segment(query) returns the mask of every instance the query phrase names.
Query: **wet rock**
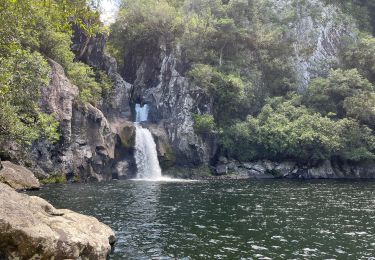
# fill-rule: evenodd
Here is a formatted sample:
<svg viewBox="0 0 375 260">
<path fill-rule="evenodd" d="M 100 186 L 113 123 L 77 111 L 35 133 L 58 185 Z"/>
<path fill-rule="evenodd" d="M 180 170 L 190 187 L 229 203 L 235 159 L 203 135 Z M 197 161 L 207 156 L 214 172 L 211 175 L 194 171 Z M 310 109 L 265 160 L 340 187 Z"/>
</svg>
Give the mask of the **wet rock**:
<svg viewBox="0 0 375 260">
<path fill-rule="evenodd" d="M 158 125 L 154 124 L 145 124 L 144 127 L 148 128 L 152 134 L 155 142 L 158 155 L 159 162 L 162 169 L 166 169 L 174 165 L 176 160 L 175 154 L 171 146 L 170 141 L 166 132 L 166 131 L 163 126 Z"/>
<path fill-rule="evenodd" d="M 296 163 L 292 161 L 286 161 L 279 163 L 274 169 L 280 176 L 285 177 L 294 172 L 294 171 L 297 167 Z"/>
<path fill-rule="evenodd" d="M 256 178 L 260 179 L 269 178 L 283 178 L 306 179 L 375 179 L 375 162 L 362 162 L 356 163 L 345 161 L 326 160 L 316 165 L 301 165 L 291 160 L 280 162 L 274 162 L 267 160 L 261 160 L 254 162 L 238 162 L 229 160 L 226 164 L 219 162 L 215 168 L 216 171 L 223 175 L 230 174 L 243 178 L 247 175 L 247 178 Z"/>
<path fill-rule="evenodd" d="M 129 170 L 129 162 L 125 161 L 120 161 L 115 165 L 114 170 L 115 168 L 115 174 L 114 179 L 126 179 L 130 177 L 128 174 Z"/>
<path fill-rule="evenodd" d="M 274 179 L 275 177 L 274 175 L 264 172 L 260 172 L 253 170 L 249 170 L 245 171 L 245 172 L 247 176 L 247 178 L 252 179 Z"/>
<path fill-rule="evenodd" d="M 224 164 L 220 164 L 222 165 L 217 165 L 216 168 L 216 174 L 219 175 L 224 175 L 228 173 L 228 166 Z"/>
<path fill-rule="evenodd" d="M 375 179 L 375 162 L 359 162 L 357 163 L 345 161 L 339 161 L 331 160 L 333 161 L 326 160 L 318 165 L 310 167 L 300 167 L 296 170 L 295 170 L 290 174 L 293 178 L 314 179 Z"/>
<path fill-rule="evenodd" d="M 248 164 L 249 169 L 256 171 L 260 173 L 262 173 L 266 172 L 267 169 L 262 162 L 258 162 L 251 165 L 250 163 L 250 165 Z"/>
<path fill-rule="evenodd" d="M 323 163 L 318 166 L 310 168 L 305 171 L 301 174 L 301 177 L 308 179 L 325 178 L 323 179 L 334 178 L 341 178 L 345 176 L 339 173 L 340 172 L 335 173 L 335 172 L 330 161 L 324 161 Z"/>
<path fill-rule="evenodd" d="M 245 162 L 243 164 L 242 162 L 242 167 L 246 169 L 253 169 L 254 165 L 253 163 Z"/>
<path fill-rule="evenodd" d="M 111 250 L 111 246 L 115 241 L 115 236 L 113 231 L 107 226 L 99 222 L 96 218 L 87 216 L 65 209 L 56 209 L 46 201 L 41 198 L 18 193 L 11 188 L 4 184 L 0 183 L 0 259 L 7 259 L 105 259 Z"/>
<path fill-rule="evenodd" d="M 38 180 L 31 171 L 26 168 L 25 167 L 14 164 L 8 161 L 2 161 L 1 163 L 3 167 L 0 171 L 0 182 L 4 183 L 15 189 L 37 189 L 41 186 L 40 185 Z"/>
<path fill-rule="evenodd" d="M 133 122 L 125 122 L 118 127 L 119 130 L 117 131 L 121 142 L 121 145 L 125 148 L 129 148 L 129 149 L 135 146 L 135 139 L 136 129 Z"/>
<path fill-rule="evenodd" d="M 231 173 L 238 172 L 238 168 L 239 168 L 241 164 L 237 161 L 235 160 L 230 160 L 226 165 L 228 169 L 228 172 Z"/>
<path fill-rule="evenodd" d="M 275 169 L 278 164 L 275 162 L 268 160 L 264 160 L 260 162 L 262 165 L 266 170 L 267 171 L 271 171 Z"/>
</svg>

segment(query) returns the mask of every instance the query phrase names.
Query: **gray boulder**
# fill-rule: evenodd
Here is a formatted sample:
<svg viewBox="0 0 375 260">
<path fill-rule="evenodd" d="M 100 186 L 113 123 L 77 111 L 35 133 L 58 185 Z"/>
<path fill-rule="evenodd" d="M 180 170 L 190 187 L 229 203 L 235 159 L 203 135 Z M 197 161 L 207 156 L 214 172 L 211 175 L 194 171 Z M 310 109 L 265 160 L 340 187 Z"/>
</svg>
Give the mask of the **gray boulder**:
<svg viewBox="0 0 375 260">
<path fill-rule="evenodd" d="M 8 186 L 0 182 L 0 259 L 97 259 L 102 260 L 106 259 L 111 249 L 111 244 L 115 243 L 115 236 L 113 231 L 107 226 L 99 222 L 96 218 L 87 216 L 65 209 L 58 210 L 46 201 L 41 198 L 18 193 Z"/>
<path fill-rule="evenodd" d="M 14 164 L 8 161 L 2 161 L 1 163 L 3 167 L 0 171 L 0 182 L 4 183 L 15 189 L 37 189 L 41 186 L 40 185 L 38 180 L 31 171 L 26 168 L 25 167 Z"/>
</svg>

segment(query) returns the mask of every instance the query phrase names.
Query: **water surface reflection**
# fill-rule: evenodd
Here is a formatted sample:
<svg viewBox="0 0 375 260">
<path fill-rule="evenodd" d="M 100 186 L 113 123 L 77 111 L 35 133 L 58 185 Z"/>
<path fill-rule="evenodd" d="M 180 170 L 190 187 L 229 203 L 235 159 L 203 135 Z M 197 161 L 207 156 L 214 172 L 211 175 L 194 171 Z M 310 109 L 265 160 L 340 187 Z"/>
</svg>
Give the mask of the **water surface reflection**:
<svg viewBox="0 0 375 260">
<path fill-rule="evenodd" d="M 119 238 L 111 259 L 200 259 L 301 258 L 315 257 L 313 258 L 366 259 L 375 256 L 375 182 L 323 181 L 292 181 L 278 180 L 256 181 L 238 181 L 197 182 L 164 182 L 124 181 L 90 184 L 56 185 L 48 186 L 40 191 L 32 192 L 45 198 L 58 207 L 70 208 L 85 214 L 93 215 L 112 227 Z"/>
</svg>

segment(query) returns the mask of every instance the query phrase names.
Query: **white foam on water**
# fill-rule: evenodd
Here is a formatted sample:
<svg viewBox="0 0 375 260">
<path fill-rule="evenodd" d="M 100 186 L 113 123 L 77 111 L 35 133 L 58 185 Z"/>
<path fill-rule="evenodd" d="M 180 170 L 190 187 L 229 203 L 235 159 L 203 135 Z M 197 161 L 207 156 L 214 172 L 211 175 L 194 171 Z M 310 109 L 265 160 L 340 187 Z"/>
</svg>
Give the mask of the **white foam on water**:
<svg viewBox="0 0 375 260">
<path fill-rule="evenodd" d="M 195 182 L 199 182 L 199 180 L 182 179 L 166 177 L 167 176 L 163 176 L 159 178 L 151 179 L 139 178 L 131 179 L 131 181 L 148 182 L 184 182 L 188 183 Z"/>
</svg>

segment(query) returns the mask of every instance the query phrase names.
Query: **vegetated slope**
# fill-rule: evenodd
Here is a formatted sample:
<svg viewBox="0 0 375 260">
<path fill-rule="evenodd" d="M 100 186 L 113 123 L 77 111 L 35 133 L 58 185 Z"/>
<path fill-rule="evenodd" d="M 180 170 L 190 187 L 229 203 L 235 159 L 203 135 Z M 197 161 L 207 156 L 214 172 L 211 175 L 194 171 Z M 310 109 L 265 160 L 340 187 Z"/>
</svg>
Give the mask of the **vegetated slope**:
<svg viewBox="0 0 375 260">
<path fill-rule="evenodd" d="M 194 150 L 198 157 L 192 162 L 200 163 L 215 160 L 222 155 L 242 161 L 265 159 L 279 160 L 292 159 L 301 163 L 314 163 L 333 158 L 352 161 L 373 160 L 375 150 L 374 127 L 373 123 L 375 103 L 375 39 L 372 34 L 374 24 L 373 5 L 371 1 L 302 1 L 244 0 L 214 1 L 193 0 L 183 1 L 124 1 L 116 21 L 111 27 L 110 50 L 120 63 L 122 76 L 134 86 L 134 100 L 142 100 L 152 105 L 156 122 L 163 121 L 177 150 L 184 146 L 179 140 L 184 133 L 183 129 L 194 129 L 196 134 L 203 140 L 203 144 L 190 138 L 190 147 L 181 149 L 183 154 Z M 213 152 L 210 158 L 199 156 L 199 151 Z"/>
<path fill-rule="evenodd" d="M 127 176 L 132 170 L 132 155 L 134 132 L 131 107 L 136 103 L 148 102 L 154 136 L 157 140 L 159 157 L 164 168 L 175 164 L 187 167 L 214 164 L 223 156 L 244 162 L 261 159 L 292 160 L 301 164 L 313 164 L 332 159 L 341 161 L 360 162 L 374 159 L 375 71 L 374 6 L 371 1 L 320 0 L 308 1 L 240 0 L 218 1 L 189 0 L 183 1 L 123 0 L 116 22 L 108 30 L 99 22 L 99 14 L 85 2 L 7 0 L 0 3 L 0 157 L 32 165 L 43 174 L 55 173 L 77 179 L 82 178 L 108 179 L 121 173 Z M 104 52 L 108 31 L 110 40 L 107 49 L 119 64 L 118 75 L 116 62 Z"/>
</svg>

